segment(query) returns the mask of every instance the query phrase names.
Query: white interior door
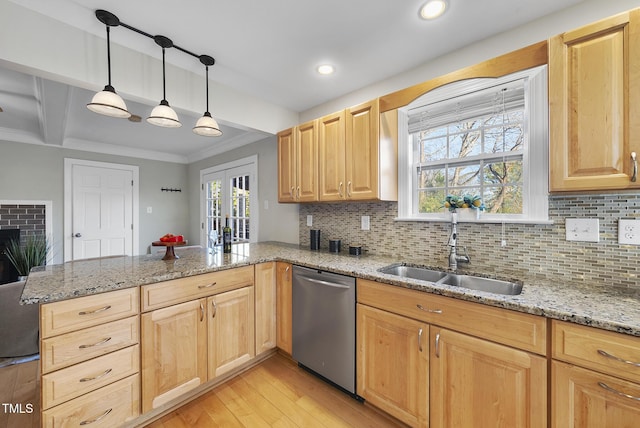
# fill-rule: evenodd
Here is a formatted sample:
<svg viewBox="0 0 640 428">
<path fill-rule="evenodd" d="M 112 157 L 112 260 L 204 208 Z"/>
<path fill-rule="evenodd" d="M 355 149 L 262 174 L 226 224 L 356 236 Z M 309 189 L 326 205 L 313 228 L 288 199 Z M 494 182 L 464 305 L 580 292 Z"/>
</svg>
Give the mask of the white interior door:
<svg viewBox="0 0 640 428">
<path fill-rule="evenodd" d="M 71 257 L 65 256 L 67 260 L 72 260 L 119 255 L 134 255 L 134 180 L 135 172 L 131 167 L 121 168 L 117 165 L 106 164 L 102 165 L 92 164 L 72 164 L 69 171 L 71 192 L 70 201 L 70 220 L 64 222 L 71 225 L 66 234 L 71 239 Z"/>
</svg>

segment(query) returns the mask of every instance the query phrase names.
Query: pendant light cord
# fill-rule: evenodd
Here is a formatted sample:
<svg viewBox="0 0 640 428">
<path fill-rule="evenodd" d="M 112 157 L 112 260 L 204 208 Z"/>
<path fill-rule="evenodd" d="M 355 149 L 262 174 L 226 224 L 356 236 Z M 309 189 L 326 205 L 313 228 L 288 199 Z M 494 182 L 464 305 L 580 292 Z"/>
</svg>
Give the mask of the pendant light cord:
<svg viewBox="0 0 640 428">
<path fill-rule="evenodd" d="M 167 103 L 166 98 L 166 84 L 165 61 L 165 49 L 163 46 L 162 50 L 162 54 L 163 74 L 163 100 L 166 104 Z"/>
<path fill-rule="evenodd" d="M 108 85 L 111 89 L 112 88 L 111 81 L 111 69 L 110 48 L 110 29 L 108 25 L 106 26 L 107 38 L 107 48 L 108 56 L 107 54 L 108 66 Z"/>
<path fill-rule="evenodd" d="M 208 73 L 208 66 L 204 66 L 206 67 L 206 112 L 209 112 L 209 87 L 208 80 L 209 82 Z"/>
</svg>

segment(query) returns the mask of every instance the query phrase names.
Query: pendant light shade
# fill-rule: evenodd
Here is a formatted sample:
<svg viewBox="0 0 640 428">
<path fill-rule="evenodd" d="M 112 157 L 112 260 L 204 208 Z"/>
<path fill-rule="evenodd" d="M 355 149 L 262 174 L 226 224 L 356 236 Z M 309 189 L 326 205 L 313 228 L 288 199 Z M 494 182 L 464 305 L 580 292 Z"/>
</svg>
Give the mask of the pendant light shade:
<svg viewBox="0 0 640 428">
<path fill-rule="evenodd" d="M 98 20 L 106 25 L 107 39 L 107 51 L 108 73 L 108 83 L 103 90 L 95 94 L 90 103 L 86 105 L 88 109 L 96 113 L 112 117 L 121 118 L 128 118 L 132 115 L 127 109 L 125 102 L 116 92 L 111 83 L 110 43 L 110 26 L 116 26 L 120 25 L 119 19 L 115 15 L 103 10 L 97 10 L 95 14 Z"/>
<path fill-rule="evenodd" d="M 211 57 L 207 55 L 201 55 L 199 58 L 201 63 L 206 67 L 206 110 L 202 117 L 198 119 L 194 128 L 193 127 L 193 132 L 200 136 L 212 137 L 221 136 L 222 132 L 216 120 L 211 115 L 209 111 L 209 93 L 208 84 L 209 80 L 208 75 L 208 68 L 214 64 L 215 60 Z"/>
<path fill-rule="evenodd" d="M 173 47 L 173 43 L 169 38 L 157 35 L 159 36 L 154 36 L 154 40 L 158 45 L 162 47 L 163 84 L 163 98 L 160 102 L 160 104 L 153 109 L 150 115 L 147 119 L 147 122 L 154 125 L 162 127 L 174 128 L 181 127 L 182 125 L 178 118 L 177 114 L 170 106 L 166 98 L 165 58 L 165 49 Z"/>
</svg>

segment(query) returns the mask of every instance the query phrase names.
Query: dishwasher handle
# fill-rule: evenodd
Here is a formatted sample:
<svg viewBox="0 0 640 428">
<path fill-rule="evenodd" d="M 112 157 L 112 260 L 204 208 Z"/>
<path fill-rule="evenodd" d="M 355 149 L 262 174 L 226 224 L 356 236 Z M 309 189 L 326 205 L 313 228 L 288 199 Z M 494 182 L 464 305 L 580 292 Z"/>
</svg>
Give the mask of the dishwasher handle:
<svg viewBox="0 0 640 428">
<path fill-rule="evenodd" d="M 315 283 L 320 285 L 343 289 L 349 289 L 350 287 L 351 286 L 339 284 L 322 280 L 320 280 L 312 278 L 302 276 L 303 279 L 312 283 Z"/>
</svg>

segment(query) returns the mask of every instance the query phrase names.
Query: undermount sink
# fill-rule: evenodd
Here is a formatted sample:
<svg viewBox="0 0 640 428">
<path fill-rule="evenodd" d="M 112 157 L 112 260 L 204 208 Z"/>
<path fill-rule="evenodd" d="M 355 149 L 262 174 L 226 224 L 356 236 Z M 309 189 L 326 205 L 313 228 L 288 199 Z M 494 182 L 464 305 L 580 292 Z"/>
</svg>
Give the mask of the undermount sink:
<svg viewBox="0 0 640 428">
<path fill-rule="evenodd" d="M 425 268 L 414 266 L 410 266 L 403 264 L 394 264 L 377 270 L 382 273 L 407 278 L 433 282 L 437 284 L 442 284 L 498 294 L 507 295 L 519 295 L 522 291 L 523 285 L 518 283 L 483 277 L 451 273 Z"/>
<path fill-rule="evenodd" d="M 434 282 L 438 281 L 447 276 L 448 273 L 425 268 L 403 265 L 399 265 L 392 265 L 379 269 L 379 272 L 386 274 L 394 275 L 402 277 L 427 281 Z"/>
</svg>

